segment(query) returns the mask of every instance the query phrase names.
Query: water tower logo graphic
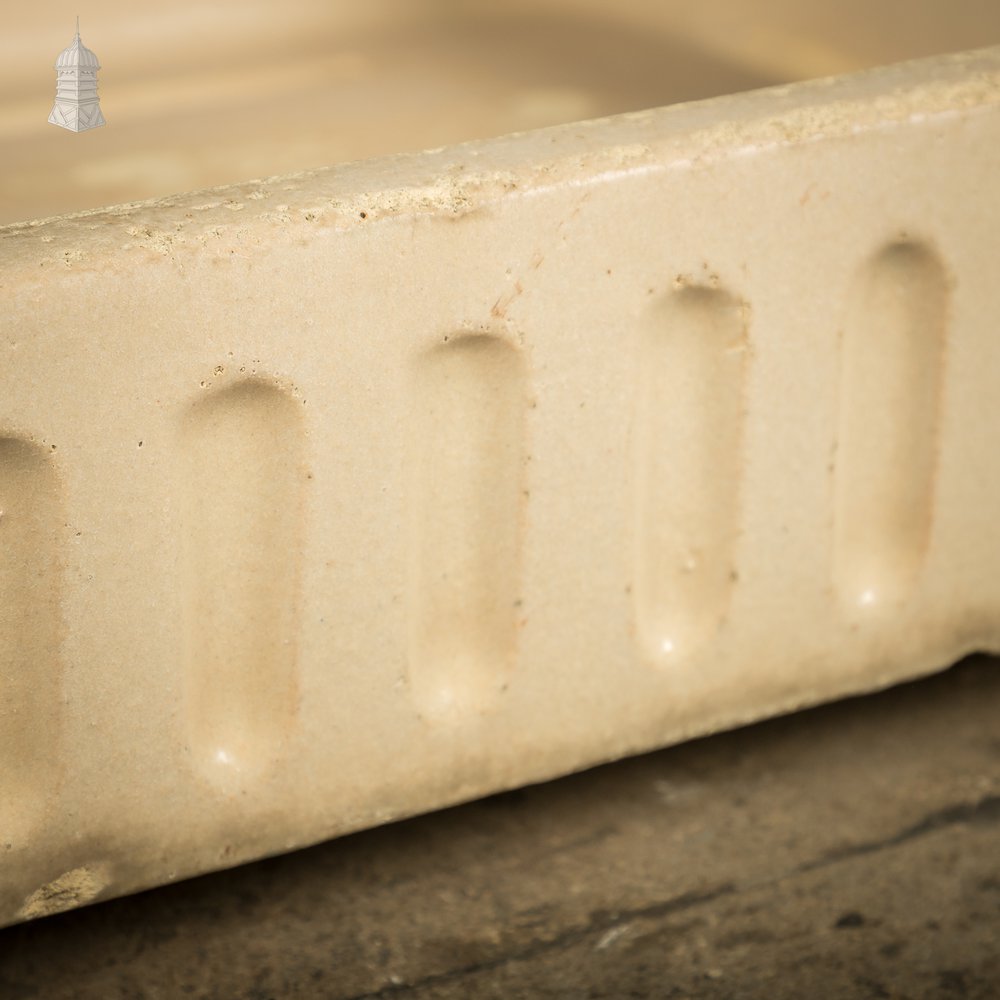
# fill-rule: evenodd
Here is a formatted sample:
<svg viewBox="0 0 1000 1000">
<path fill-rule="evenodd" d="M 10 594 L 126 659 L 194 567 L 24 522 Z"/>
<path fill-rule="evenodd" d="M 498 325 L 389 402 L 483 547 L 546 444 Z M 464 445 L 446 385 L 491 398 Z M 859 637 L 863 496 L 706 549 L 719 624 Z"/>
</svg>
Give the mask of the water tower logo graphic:
<svg viewBox="0 0 1000 1000">
<path fill-rule="evenodd" d="M 59 56 L 55 65 L 57 76 L 57 89 L 55 103 L 48 119 L 50 123 L 77 132 L 105 125 L 97 93 L 97 72 L 100 68 L 97 55 L 82 44 L 79 32 L 79 18 L 77 18 L 77 28 L 74 40 Z"/>
</svg>

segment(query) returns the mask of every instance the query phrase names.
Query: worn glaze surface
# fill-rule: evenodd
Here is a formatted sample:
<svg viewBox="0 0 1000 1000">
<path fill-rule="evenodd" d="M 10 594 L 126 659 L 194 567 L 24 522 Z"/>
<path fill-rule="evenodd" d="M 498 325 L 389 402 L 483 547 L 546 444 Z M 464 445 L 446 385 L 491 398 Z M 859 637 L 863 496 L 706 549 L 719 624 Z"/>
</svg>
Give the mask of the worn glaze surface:
<svg viewBox="0 0 1000 1000">
<path fill-rule="evenodd" d="M 215 868 L 940 668 L 969 650 L 1000 646 L 1000 490 L 996 251 L 999 226 L 1000 50 L 985 50 L 851 76 L 257 182 L 0 230 L 0 442 L 2 635 L 0 921 L 13 922 Z"/>
</svg>

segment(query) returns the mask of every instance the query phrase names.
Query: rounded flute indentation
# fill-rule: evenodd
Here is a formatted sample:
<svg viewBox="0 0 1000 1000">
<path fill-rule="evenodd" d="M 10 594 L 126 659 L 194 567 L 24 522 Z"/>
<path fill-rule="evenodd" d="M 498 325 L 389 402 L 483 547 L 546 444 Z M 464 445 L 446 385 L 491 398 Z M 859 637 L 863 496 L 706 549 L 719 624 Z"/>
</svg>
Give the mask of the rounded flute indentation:
<svg viewBox="0 0 1000 1000">
<path fill-rule="evenodd" d="M 412 374 L 409 452 L 410 515 L 409 634 L 410 684 L 418 710 L 427 717 L 462 716 L 467 710 L 484 708 L 504 685 L 514 665 L 524 506 L 526 371 L 522 353 L 507 340 L 486 333 L 457 336 L 417 357 Z"/>
<path fill-rule="evenodd" d="M 714 635 L 724 619 L 736 573 L 736 546 L 740 525 L 740 497 L 743 468 L 744 399 L 748 350 L 745 304 L 722 288 L 703 285 L 687 285 L 662 297 L 648 312 L 640 332 L 634 419 L 635 506 L 634 511 L 634 603 L 638 637 L 644 656 L 653 664 L 668 664 L 691 653 Z"/>
<path fill-rule="evenodd" d="M 302 409 L 290 393 L 262 378 L 248 378 L 212 394 L 187 409 L 181 426 L 183 569 L 185 604 L 186 713 L 191 748 L 200 771 L 221 787 L 240 786 L 278 757 L 293 729 L 298 709 L 298 664 L 299 591 L 303 551 L 303 520 L 306 479 Z"/>
<path fill-rule="evenodd" d="M 838 434 L 835 464 L 835 519 L 833 573 L 836 589 L 845 607 L 868 610 L 905 598 L 915 584 L 929 543 L 932 519 L 945 354 L 948 283 L 944 267 L 934 251 L 922 243 L 907 240 L 890 243 L 871 258 L 858 274 L 850 299 L 842 343 Z"/>
<path fill-rule="evenodd" d="M 0 825 L 5 831 L 3 842 L 22 842 L 40 820 L 60 784 L 64 760 L 61 719 L 63 661 L 61 647 L 62 548 L 64 523 L 60 485 L 52 450 L 23 437 L 0 435 Z"/>
</svg>

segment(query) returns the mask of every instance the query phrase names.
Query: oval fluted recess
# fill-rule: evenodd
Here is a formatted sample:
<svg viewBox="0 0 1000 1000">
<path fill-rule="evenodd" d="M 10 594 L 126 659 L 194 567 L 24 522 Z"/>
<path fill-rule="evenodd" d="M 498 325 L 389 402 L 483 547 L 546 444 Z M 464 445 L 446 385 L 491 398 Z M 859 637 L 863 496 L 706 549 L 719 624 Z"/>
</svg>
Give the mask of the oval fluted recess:
<svg viewBox="0 0 1000 1000">
<path fill-rule="evenodd" d="M 841 598 L 848 606 L 869 606 L 904 598 L 915 582 L 926 551 L 931 527 L 945 343 L 948 282 L 943 266 L 931 248 L 905 240 L 883 248 L 863 267 L 852 292 L 842 346 L 839 431 L 836 457 L 834 579 Z"/>
<path fill-rule="evenodd" d="M 517 611 L 524 497 L 526 374 L 522 354 L 504 339 L 486 334 L 457 336 L 418 357 L 412 382 L 412 420 L 410 434 L 410 683 L 418 709 L 427 716 L 461 715 L 465 710 L 485 707 L 503 686 L 512 669 L 517 637 Z"/>
<path fill-rule="evenodd" d="M 634 422 L 636 493 L 633 590 L 638 636 L 645 658 L 662 664 L 686 655 L 715 634 L 725 615 L 735 575 L 736 542 L 739 530 L 744 395 L 747 343 L 745 308 L 739 299 L 716 287 L 688 285 L 663 297 L 650 308 L 641 331 Z"/>
<path fill-rule="evenodd" d="M 299 588 L 303 546 L 304 489 L 306 480 L 302 407 L 286 392 L 261 378 L 241 381 L 195 403 L 186 413 L 182 425 L 184 566 L 183 591 L 186 596 L 186 647 L 187 711 L 191 748 L 200 769 L 221 787 L 241 784 L 282 754 L 282 745 L 295 725 L 298 695 L 297 657 Z"/>
<path fill-rule="evenodd" d="M 0 436 L 0 830 L 0 845 L 21 841 L 27 836 L 58 789 L 64 752 L 61 745 L 61 557 L 64 522 L 58 478 L 49 449 L 16 436 Z"/>
</svg>

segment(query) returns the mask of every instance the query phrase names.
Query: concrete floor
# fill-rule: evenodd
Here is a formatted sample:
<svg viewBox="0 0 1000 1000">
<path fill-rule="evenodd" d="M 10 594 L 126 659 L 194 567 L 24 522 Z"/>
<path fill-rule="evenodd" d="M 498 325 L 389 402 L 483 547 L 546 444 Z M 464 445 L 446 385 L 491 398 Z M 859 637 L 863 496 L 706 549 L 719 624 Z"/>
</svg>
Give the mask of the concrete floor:
<svg viewBox="0 0 1000 1000">
<path fill-rule="evenodd" d="M 0 932 L 0 999 L 22 998 L 330 998 L 707 997 L 718 998 L 889 997 L 1000 998 L 1000 661 L 976 657 L 939 676 L 876 695 L 816 709 L 181 884 Z"/>
</svg>

